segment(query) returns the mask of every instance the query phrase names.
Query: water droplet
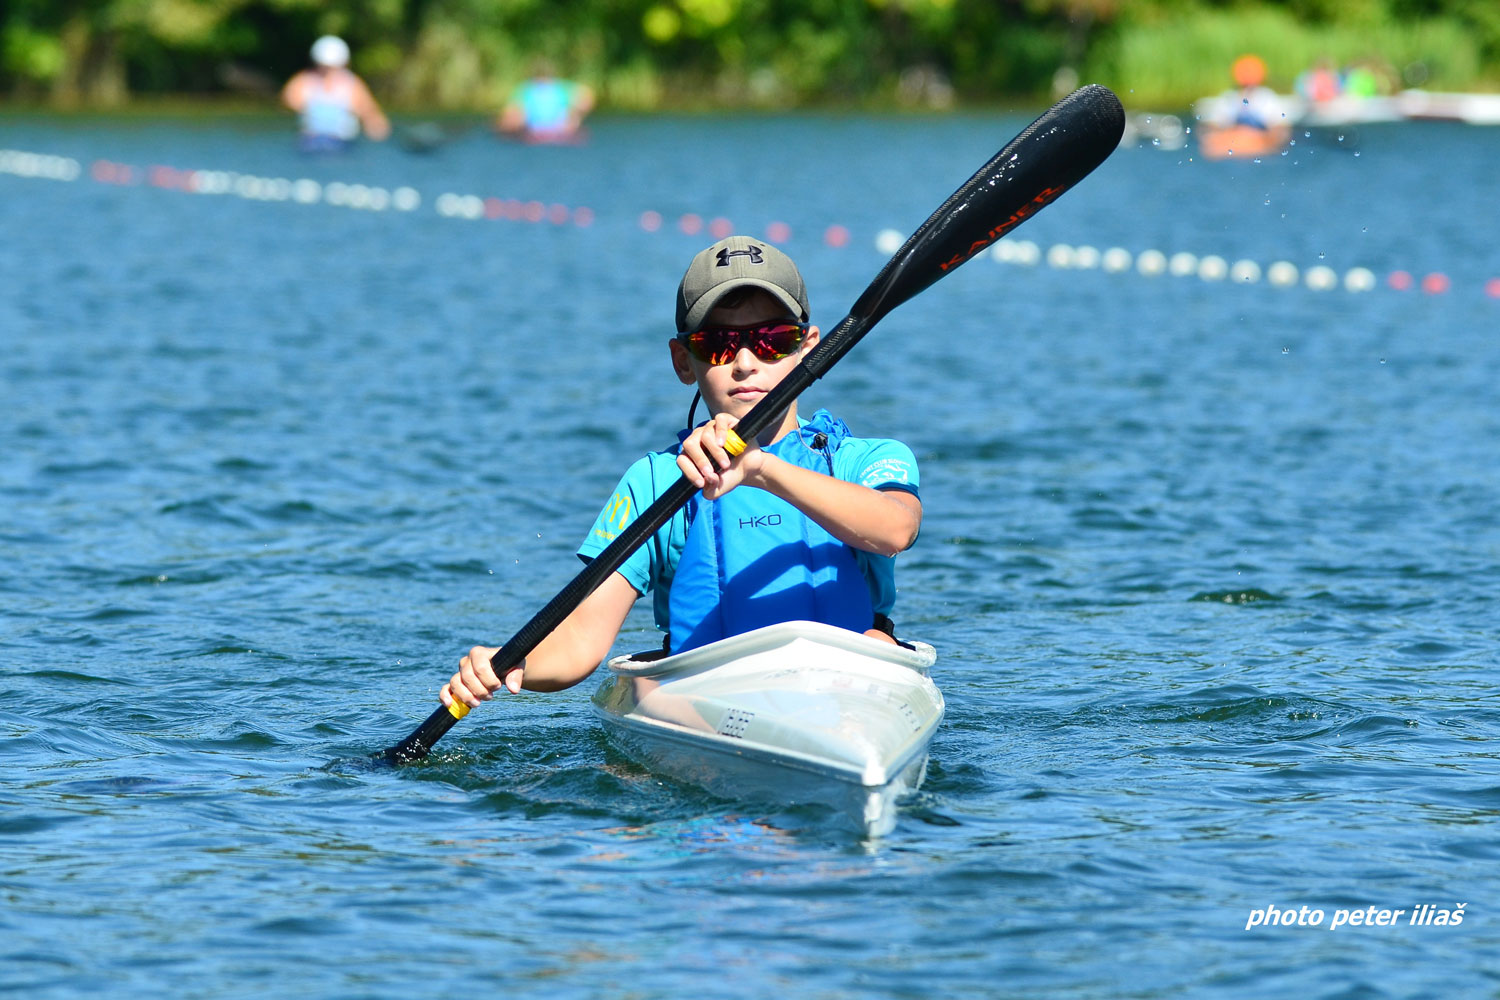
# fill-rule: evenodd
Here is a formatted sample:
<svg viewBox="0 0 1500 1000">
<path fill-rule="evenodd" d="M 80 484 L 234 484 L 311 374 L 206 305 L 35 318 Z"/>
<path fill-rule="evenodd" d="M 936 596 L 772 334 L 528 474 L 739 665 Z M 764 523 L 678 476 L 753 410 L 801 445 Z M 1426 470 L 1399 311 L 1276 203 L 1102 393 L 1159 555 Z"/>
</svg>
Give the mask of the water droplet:
<svg viewBox="0 0 1500 1000">
<path fill-rule="evenodd" d="M 1379 359 L 1379 363 L 1382 365 L 1386 364 L 1387 362 L 1386 358 L 1383 357 Z"/>
<path fill-rule="evenodd" d="M 1345 137 L 1345 136 L 1341 134 L 1337 136 L 1337 141 L 1342 143 L 1344 141 Z"/>
<path fill-rule="evenodd" d="M 1290 352 L 1290 348 L 1285 346 L 1284 346 L 1281 353 L 1284 355 L 1288 355 Z"/>
<path fill-rule="evenodd" d="M 1192 130 L 1192 128 L 1187 126 L 1184 130 L 1185 135 L 1186 134 L 1191 134 Z"/>
<path fill-rule="evenodd" d="M 1326 259 L 1326 252 L 1320 251 L 1318 254 L 1318 259 L 1321 260 Z"/>
<path fill-rule="evenodd" d="M 1255 157 L 1253 160 L 1254 163 L 1258 164 L 1262 162 L 1260 157 Z M 1269 204 L 1269 202 L 1266 203 Z"/>
<path fill-rule="evenodd" d="M 1271 204 L 1269 197 L 1267 197 L 1264 202 L 1265 205 L 1268 206 Z M 1259 162 L 1258 160 L 1255 162 Z"/>
<path fill-rule="evenodd" d="M 1366 227 L 1362 227 L 1362 232 L 1367 233 L 1368 231 L 1368 226 L 1364 226 Z"/>
<path fill-rule="evenodd" d="M 1153 146 L 1160 146 L 1160 138 L 1153 138 L 1152 142 Z"/>
<path fill-rule="evenodd" d="M 1304 137 L 1309 138 L 1311 137 L 1311 132 L 1309 131 L 1305 131 L 1304 133 Z"/>
<path fill-rule="evenodd" d="M 1360 156 L 1361 155 L 1360 151 L 1356 150 L 1353 154 L 1356 158 Z"/>
</svg>

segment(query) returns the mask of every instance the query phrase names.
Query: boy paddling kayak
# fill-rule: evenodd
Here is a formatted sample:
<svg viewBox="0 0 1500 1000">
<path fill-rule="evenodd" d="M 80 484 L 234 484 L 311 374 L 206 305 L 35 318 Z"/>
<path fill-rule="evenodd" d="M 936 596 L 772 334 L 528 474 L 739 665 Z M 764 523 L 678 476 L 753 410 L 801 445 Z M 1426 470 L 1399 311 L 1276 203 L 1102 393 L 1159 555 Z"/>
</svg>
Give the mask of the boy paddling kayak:
<svg viewBox="0 0 1500 1000">
<path fill-rule="evenodd" d="M 696 386 L 711 419 L 680 434 L 677 447 L 643 457 L 629 468 L 578 552 L 587 561 L 594 557 L 664 490 L 684 476 L 702 491 L 589 595 L 519 664 L 498 677 L 490 663 L 499 647 L 474 646 L 440 694 L 441 701 L 474 707 L 500 689 L 552 691 L 573 686 L 588 677 L 609 651 L 635 600 L 649 592 L 670 653 L 677 653 L 784 620 L 810 619 L 893 641 L 894 556 L 914 543 L 921 521 L 918 469 L 910 449 L 895 440 L 858 438 L 826 410 L 801 419 L 795 400 L 753 439 L 741 442 L 732 429 L 819 342 L 820 330 L 810 323 L 805 283 L 792 260 L 767 242 L 735 235 L 697 254 L 679 285 L 675 337 L 669 342 L 673 371 L 683 384 Z"/>
</svg>

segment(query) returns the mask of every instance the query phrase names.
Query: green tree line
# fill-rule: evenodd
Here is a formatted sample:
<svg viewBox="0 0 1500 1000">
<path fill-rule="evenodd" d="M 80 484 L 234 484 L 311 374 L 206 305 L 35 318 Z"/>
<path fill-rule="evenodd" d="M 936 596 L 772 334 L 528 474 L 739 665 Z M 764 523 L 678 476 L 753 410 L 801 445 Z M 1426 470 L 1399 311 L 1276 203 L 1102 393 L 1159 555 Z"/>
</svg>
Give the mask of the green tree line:
<svg viewBox="0 0 1500 1000">
<path fill-rule="evenodd" d="M 541 65 L 594 86 L 604 108 L 643 110 L 671 107 L 938 106 L 1045 97 L 1077 80 L 1107 83 L 1135 106 L 1181 105 L 1227 86 L 1229 62 L 1248 50 L 1264 56 L 1277 89 L 1290 89 L 1294 76 L 1318 59 L 1379 65 L 1391 86 L 1420 85 L 1433 89 L 1500 88 L 1500 3 L 1495 0 L 789 0 L 8 0 L 0 12 L 0 90 L 13 102 L 99 109 L 154 95 L 241 96 L 270 101 L 281 82 L 307 62 L 308 45 L 318 34 L 339 34 L 352 45 L 354 67 L 388 106 L 411 109 L 494 110 L 514 84 Z"/>
</svg>

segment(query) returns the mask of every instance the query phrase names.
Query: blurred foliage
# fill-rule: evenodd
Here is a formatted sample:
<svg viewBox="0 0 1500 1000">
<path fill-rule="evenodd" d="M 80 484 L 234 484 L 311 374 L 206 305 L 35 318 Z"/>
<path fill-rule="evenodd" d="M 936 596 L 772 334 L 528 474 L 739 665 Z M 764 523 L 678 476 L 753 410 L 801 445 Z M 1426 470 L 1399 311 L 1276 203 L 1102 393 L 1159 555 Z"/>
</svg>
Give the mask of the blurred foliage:
<svg viewBox="0 0 1500 1000">
<path fill-rule="evenodd" d="M 1247 50 L 1264 54 L 1281 88 L 1316 59 L 1371 60 L 1434 87 L 1483 88 L 1500 82 L 1500 2 L 1493 0 L 923 0 L 10 0 L 0 8 L 0 90 L 15 100 L 109 107 L 141 94 L 246 94 L 269 100 L 284 79 L 306 64 L 309 42 L 322 33 L 340 34 L 352 45 L 355 67 L 383 100 L 398 107 L 494 110 L 516 83 L 543 65 L 593 85 L 607 108 L 780 107 L 819 103 L 930 107 L 1018 98 L 1042 99 L 1079 78 L 1108 83 L 1134 104 L 1179 104 L 1224 88 L 1231 59 Z"/>
</svg>

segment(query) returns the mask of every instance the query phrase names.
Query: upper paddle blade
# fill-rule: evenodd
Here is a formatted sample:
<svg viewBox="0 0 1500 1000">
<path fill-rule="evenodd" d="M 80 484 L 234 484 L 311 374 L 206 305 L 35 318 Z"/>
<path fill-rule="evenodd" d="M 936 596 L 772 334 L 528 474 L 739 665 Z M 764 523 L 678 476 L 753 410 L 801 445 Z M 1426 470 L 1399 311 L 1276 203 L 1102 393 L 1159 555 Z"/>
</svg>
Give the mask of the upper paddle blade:
<svg viewBox="0 0 1500 1000">
<path fill-rule="evenodd" d="M 1001 149 L 922 224 L 880 272 L 853 307 L 850 315 L 873 322 L 982 251 L 1051 202 L 1091 172 L 1118 147 L 1125 125 L 1124 111 L 1116 95 L 1104 86 L 1091 85 L 1081 88 L 1051 108 Z"/>
</svg>

